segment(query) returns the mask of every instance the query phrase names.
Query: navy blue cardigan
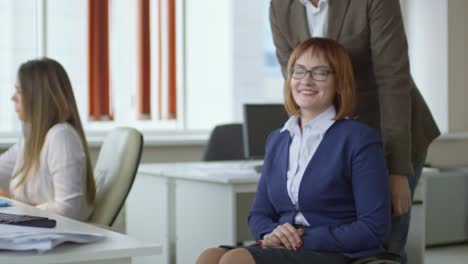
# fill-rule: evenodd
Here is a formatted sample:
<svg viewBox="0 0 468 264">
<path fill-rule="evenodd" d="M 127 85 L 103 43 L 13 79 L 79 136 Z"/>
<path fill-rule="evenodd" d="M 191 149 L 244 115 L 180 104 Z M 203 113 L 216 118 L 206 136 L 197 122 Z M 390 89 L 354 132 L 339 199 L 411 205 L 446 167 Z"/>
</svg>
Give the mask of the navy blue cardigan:
<svg viewBox="0 0 468 264">
<path fill-rule="evenodd" d="M 304 215 L 310 225 L 302 238 L 304 249 L 322 252 L 330 252 L 339 253 L 354 258 L 383 253 L 383 243 L 388 235 L 391 218 L 391 211 L 388 173 L 380 139 L 374 130 L 357 121 L 345 119 L 335 122 L 327 131 L 305 171 L 299 189 L 299 208 L 295 208 L 288 195 L 286 186 L 291 138 L 290 132 L 277 130 L 271 133 L 266 145 L 266 153 L 261 177 L 252 207 L 248 219 L 250 228 L 255 238 L 259 241 L 264 235 L 273 231 L 279 224 L 292 223 L 298 209 Z"/>
</svg>

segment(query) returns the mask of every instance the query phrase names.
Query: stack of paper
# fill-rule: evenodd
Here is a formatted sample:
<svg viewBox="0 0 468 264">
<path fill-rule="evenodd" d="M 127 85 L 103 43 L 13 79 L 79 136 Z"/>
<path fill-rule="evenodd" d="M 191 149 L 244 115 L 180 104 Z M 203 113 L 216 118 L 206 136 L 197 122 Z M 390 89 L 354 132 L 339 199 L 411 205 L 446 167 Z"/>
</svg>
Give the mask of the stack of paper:
<svg viewBox="0 0 468 264">
<path fill-rule="evenodd" d="M 32 228 L 0 224 L 0 249 L 5 250 L 37 250 L 38 252 L 42 252 L 50 250 L 60 244 L 65 242 L 84 243 L 89 243 L 104 239 L 103 234 L 89 233 L 81 233 L 63 232 L 39 228 Z"/>
</svg>

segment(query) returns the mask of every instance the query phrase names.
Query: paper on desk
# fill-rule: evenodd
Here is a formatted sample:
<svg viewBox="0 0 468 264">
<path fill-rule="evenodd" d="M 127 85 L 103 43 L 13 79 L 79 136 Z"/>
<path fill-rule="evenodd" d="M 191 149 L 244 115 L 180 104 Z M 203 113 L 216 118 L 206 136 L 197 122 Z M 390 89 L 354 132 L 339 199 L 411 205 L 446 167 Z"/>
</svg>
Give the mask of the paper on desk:
<svg viewBox="0 0 468 264">
<path fill-rule="evenodd" d="M 86 233 L 82 232 L 78 233 L 58 231 L 40 228 L 34 228 L 0 224 L 0 249 L 5 250 L 16 250 L 20 251 L 27 250 L 36 250 L 39 252 L 44 252 L 52 249 L 58 245 L 66 242 L 83 243 L 90 243 L 104 239 L 105 235 L 94 233 Z"/>
<path fill-rule="evenodd" d="M 6 207 L 11 206 L 11 202 L 7 200 L 0 197 L 0 207 Z"/>
</svg>

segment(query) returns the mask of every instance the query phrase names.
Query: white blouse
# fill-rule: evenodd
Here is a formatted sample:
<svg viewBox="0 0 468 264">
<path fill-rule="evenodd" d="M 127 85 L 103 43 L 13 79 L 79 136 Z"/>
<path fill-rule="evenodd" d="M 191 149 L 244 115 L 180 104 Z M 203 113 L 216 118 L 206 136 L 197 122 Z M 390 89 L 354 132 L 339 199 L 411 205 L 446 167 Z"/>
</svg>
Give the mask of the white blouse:
<svg viewBox="0 0 468 264">
<path fill-rule="evenodd" d="M 24 150 L 24 139 L 22 136 L 19 141 L 0 156 L 0 182 L 10 178 L 10 194 L 11 198 L 67 217 L 83 221 L 88 219 L 94 207 L 87 202 L 86 191 L 86 158 L 81 140 L 74 128 L 69 123 L 61 123 L 53 126 L 47 133 L 40 155 L 40 160 L 37 169 L 34 173 L 29 175 L 21 186 L 15 187 L 21 177 L 13 177 L 20 167 Z"/>
<path fill-rule="evenodd" d="M 285 124 L 281 131 L 289 131 L 292 139 L 289 150 L 289 164 L 287 174 L 287 191 L 292 203 L 298 208 L 299 194 L 299 188 L 306 169 L 310 161 L 315 153 L 327 130 L 332 126 L 335 121 L 333 119 L 336 115 L 336 111 L 333 105 L 326 109 L 326 110 L 303 126 L 302 131 L 299 124 L 300 118 L 296 116 L 291 116 L 290 118 Z M 295 217 L 295 224 L 310 226 L 303 214 L 299 212 Z"/>
</svg>

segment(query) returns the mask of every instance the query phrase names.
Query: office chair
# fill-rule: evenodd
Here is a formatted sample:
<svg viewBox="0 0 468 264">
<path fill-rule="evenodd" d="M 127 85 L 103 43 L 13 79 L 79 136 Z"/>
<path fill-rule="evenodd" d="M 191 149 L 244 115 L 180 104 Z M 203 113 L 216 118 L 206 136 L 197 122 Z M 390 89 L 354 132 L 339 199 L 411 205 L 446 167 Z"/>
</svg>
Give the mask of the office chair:
<svg viewBox="0 0 468 264">
<path fill-rule="evenodd" d="M 143 137 L 141 133 L 134 128 L 124 127 L 120 127 L 113 130 L 105 139 L 102 145 L 94 170 L 96 186 L 96 198 L 94 212 L 88 221 L 95 224 L 107 226 L 112 226 L 124 203 L 133 183 L 137 171 L 141 156 L 143 144 Z"/>
<path fill-rule="evenodd" d="M 390 253 L 383 253 L 381 254 L 358 259 L 350 263 L 352 264 L 400 264 L 400 258 L 398 255 Z"/>
<path fill-rule="evenodd" d="M 238 160 L 244 160 L 243 137 L 243 129 L 242 124 L 238 123 L 230 124 L 219 125 L 214 128 L 211 134 L 207 145 L 205 149 L 203 160 L 206 161 Z"/>
</svg>

